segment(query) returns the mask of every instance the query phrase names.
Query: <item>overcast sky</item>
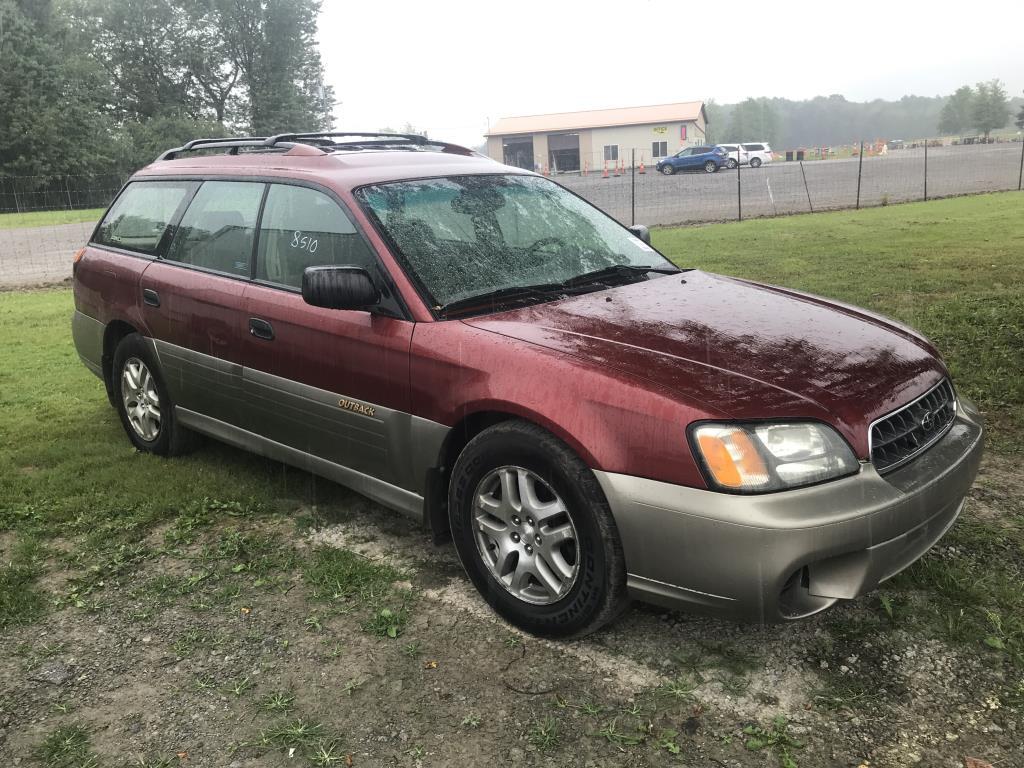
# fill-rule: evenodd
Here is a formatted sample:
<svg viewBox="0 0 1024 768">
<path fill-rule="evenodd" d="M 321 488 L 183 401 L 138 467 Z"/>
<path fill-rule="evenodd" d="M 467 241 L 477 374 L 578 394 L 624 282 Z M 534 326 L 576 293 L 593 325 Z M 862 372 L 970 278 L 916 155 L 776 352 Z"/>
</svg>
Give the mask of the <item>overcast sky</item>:
<svg viewBox="0 0 1024 768">
<path fill-rule="evenodd" d="M 854 101 L 948 94 L 961 84 L 999 77 L 1013 96 L 1024 90 L 1024 0 L 998 0 L 975 3 L 909 0 L 896 4 L 817 1 L 782 3 L 736 1 L 718 5 L 658 0 L 593 1 L 563 0 L 505 0 L 501 2 L 409 2 L 398 0 L 370 3 L 324 0 L 319 35 L 328 83 L 335 86 L 337 129 L 375 130 L 387 126 L 399 128 L 407 121 L 436 138 L 468 144 L 480 144 L 489 122 L 504 116 L 709 99 L 728 104 L 754 95 L 800 99 L 839 93 Z"/>
</svg>

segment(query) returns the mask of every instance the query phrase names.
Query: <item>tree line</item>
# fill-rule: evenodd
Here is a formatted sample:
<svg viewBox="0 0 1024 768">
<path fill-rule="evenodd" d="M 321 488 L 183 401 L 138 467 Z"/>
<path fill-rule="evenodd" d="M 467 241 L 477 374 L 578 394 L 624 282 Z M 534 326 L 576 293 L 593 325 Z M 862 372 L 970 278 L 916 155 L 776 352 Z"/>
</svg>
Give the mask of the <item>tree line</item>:
<svg viewBox="0 0 1024 768">
<path fill-rule="evenodd" d="M 951 95 L 931 97 L 907 96 L 895 101 L 875 100 L 868 102 L 853 102 L 840 95 L 820 96 L 812 99 L 799 101 L 777 98 L 749 98 L 737 104 L 720 104 L 710 99 L 706 105 L 712 142 L 767 141 L 778 149 L 849 144 L 862 140 L 920 139 L 942 135 L 961 136 L 975 133 L 987 136 L 992 132 L 1011 127 L 1024 128 L 1024 98 L 1010 99 L 1003 85 L 996 79 L 973 86 L 964 86 Z M 1011 114 L 1019 109 L 1017 117 L 1011 121 Z"/>
<path fill-rule="evenodd" d="M 266 135 L 298 128 L 306 130 L 330 129 L 334 90 L 326 85 L 316 37 L 320 0 L 0 0 L 0 176 L 40 176 L 40 184 L 60 175 L 126 174 L 153 160 L 160 151 L 197 137 L 231 134 Z"/>
<path fill-rule="evenodd" d="M 940 114 L 938 127 L 940 133 L 952 135 L 961 135 L 971 130 L 978 131 L 988 138 L 992 131 L 1006 126 L 1012 110 L 1006 92 L 999 80 L 978 83 L 974 89 L 969 85 L 960 86 L 946 102 Z M 1018 128 L 1024 121 L 1024 105 L 1017 120 Z"/>
</svg>

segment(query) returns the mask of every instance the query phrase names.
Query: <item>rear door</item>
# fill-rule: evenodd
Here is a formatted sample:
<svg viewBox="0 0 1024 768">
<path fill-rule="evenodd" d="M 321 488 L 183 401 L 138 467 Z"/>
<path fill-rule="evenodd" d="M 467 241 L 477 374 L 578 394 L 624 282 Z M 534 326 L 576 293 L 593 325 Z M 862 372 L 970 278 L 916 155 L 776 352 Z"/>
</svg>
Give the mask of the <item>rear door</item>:
<svg viewBox="0 0 1024 768">
<path fill-rule="evenodd" d="M 79 352 L 95 372 L 101 369 L 103 325 L 114 320 L 123 320 L 146 333 L 147 323 L 141 312 L 142 296 L 140 285 L 141 276 L 168 243 L 173 226 L 197 188 L 199 183 L 188 181 L 140 181 L 130 182 L 121 192 L 94 233 L 86 252 L 75 270 L 74 288 L 76 308 L 73 331 Z"/>
<path fill-rule="evenodd" d="M 703 167 L 704 163 L 708 157 L 709 147 L 695 147 L 692 151 L 692 156 L 689 158 L 688 167 L 693 168 Z"/>
<path fill-rule="evenodd" d="M 251 273 L 257 219 L 266 184 L 256 182 L 204 181 L 192 198 L 163 257 L 149 266 L 140 280 L 142 309 L 154 339 L 166 383 L 177 406 L 200 416 L 236 425 L 241 424 L 241 372 L 244 322 L 243 293 Z M 197 417 L 184 413 L 183 421 L 188 424 Z"/>
<path fill-rule="evenodd" d="M 424 479 L 412 477 L 409 402 L 409 352 L 414 324 L 405 318 L 378 258 L 336 199 L 324 190 L 289 184 L 270 184 L 260 228 L 254 280 L 245 290 L 245 309 L 243 390 L 248 428 L 280 444 L 404 488 L 418 489 Z M 327 310 L 306 304 L 300 293 L 304 268 L 321 265 L 350 265 L 364 268 L 386 294 L 378 311 Z"/>
</svg>

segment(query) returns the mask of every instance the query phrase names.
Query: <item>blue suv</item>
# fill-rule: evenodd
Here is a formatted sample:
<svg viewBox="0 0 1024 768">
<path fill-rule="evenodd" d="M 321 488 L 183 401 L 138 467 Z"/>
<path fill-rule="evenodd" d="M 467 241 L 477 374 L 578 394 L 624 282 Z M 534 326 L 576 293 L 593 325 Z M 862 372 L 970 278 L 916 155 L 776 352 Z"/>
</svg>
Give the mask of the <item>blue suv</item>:
<svg viewBox="0 0 1024 768">
<path fill-rule="evenodd" d="M 708 173 L 716 172 L 728 163 L 728 156 L 725 150 L 720 147 L 696 146 L 684 149 L 672 156 L 659 161 L 656 167 L 658 171 L 666 175 L 671 175 L 677 171 L 688 170 L 702 170 Z"/>
</svg>

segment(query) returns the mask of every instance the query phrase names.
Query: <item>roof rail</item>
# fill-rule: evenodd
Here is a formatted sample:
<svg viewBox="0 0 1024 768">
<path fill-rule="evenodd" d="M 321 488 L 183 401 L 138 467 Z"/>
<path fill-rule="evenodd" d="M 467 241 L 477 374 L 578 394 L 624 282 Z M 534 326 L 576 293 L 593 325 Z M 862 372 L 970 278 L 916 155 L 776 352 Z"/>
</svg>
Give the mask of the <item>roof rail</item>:
<svg viewBox="0 0 1024 768">
<path fill-rule="evenodd" d="M 240 147 L 269 150 L 291 148 L 298 144 L 307 144 L 324 149 L 357 149 L 377 147 L 399 147 L 404 145 L 409 148 L 438 147 L 443 152 L 467 155 L 476 155 L 474 151 L 462 146 L 445 142 L 431 140 L 422 135 L 373 132 L 311 132 L 307 133 L 288 133 L 267 137 L 246 137 L 195 139 L 179 147 L 167 150 L 158 157 L 156 161 L 173 160 L 183 153 L 209 149 L 227 148 L 229 154 L 237 154 Z M 334 141 L 340 139 L 369 139 L 365 141 Z"/>
<path fill-rule="evenodd" d="M 328 140 L 336 138 L 361 137 L 379 140 L 384 139 L 383 143 L 398 143 L 402 141 L 418 145 L 434 144 L 424 136 L 417 134 L 407 134 L 376 132 L 310 132 L 308 133 L 293 133 L 279 134 L 266 140 L 269 146 L 274 146 L 279 142 L 285 141 L 326 140 L 331 144 L 362 144 L 366 142 L 334 142 Z"/>
<path fill-rule="evenodd" d="M 205 149 L 228 148 L 230 154 L 237 154 L 238 148 L 263 146 L 267 137 L 238 137 L 234 138 L 218 138 L 196 139 L 188 142 L 182 146 L 167 150 L 157 157 L 157 161 L 170 160 L 175 159 L 178 154 Z"/>
</svg>

